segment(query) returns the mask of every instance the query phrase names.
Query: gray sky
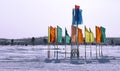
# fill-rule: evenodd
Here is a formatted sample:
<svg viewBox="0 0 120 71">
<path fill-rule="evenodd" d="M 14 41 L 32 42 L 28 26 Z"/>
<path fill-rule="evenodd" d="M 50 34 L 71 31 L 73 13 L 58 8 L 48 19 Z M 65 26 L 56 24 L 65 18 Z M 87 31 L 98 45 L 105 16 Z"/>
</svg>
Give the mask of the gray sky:
<svg viewBox="0 0 120 71">
<path fill-rule="evenodd" d="M 106 33 L 107 37 L 120 37 L 119 27 L 120 15 L 120 0 L 0 0 L 0 38 L 21 38 L 34 37 L 47 36 L 48 28 L 49 25 L 56 27 L 57 27 L 58 24 L 63 30 L 63 37 L 64 35 L 64 31 L 65 27 L 67 28 L 69 35 L 71 34 L 71 30 L 72 16 L 72 7 L 73 9 L 75 4 L 80 5 L 82 10 L 83 10 L 83 24 L 78 26 L 83 29 L 83 34 L 84 32 L 84 25 L 85 25 L 89 28 L 91 28 L 95 36 L 95 26 L 102 26 L 106 28 Z"/>
</svg>

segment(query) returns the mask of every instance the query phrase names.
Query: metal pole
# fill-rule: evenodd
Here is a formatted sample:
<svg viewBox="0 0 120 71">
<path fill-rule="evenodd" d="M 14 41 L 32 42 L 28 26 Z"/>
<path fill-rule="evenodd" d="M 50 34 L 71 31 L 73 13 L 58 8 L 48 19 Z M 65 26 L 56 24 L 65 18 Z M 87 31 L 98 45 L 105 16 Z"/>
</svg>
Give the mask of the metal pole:
<svg viewBox="0 0 120 71">
<path fill-rule="evenodd" d="M 90 45 L 90 56 L 92 59 L 92 53 L 91 42 Z"/>
<path fill-rule="evenodd" d="M 54 59 L 55 57 L 55 44 L 54 46 Z"/>
<path fill-rule="evenodd" d="M 57 45 L 57 60 L 58 58 L 58 43 Z"/>
<path fill-rule="evenodd" d="M 86 59 L 86 36 L 85 38 L 85 61 Z M 87 30 L 84 30 L 85 35 L 86 35 L 85 31 Z M 85 26 L 85 28 L 86 28 L 86 27 Z"/>
<path fill-rule="evenodd" d="M 48 43 L 48 60 L 50 57 L 50 45 Z"/>
<path fill-rule="evenodd" d="M 100 49 L 100 43 L 99 46 L 99 56 L 101 56 Z"/>
<path fill-rule="evenodd" d="M 102 45 L 101 46 L 101 56 L 103 56 Z"/>
<path fill-rule="evenodd" d="M 71 50 L 70 55 L 71 53 L 70 57 L 72 60 L 72 42 L 71 45 Z"/>
<path fill-rule="evenodd" d="M 77 23 L 76 34 L 76 39 L 77 51 L 77 58 L 79 58 L 79 51 L 78 40 L 78 21 Z"/>
<path fill-rule="evenodd" d="M 97 58 L 97 43 L 96 45 L 96 60 Z"/>
<path fill-rule="evenodd" d="M 65 45 L 65 60 L 66 58 L 66 43 Z"/>
</svg>

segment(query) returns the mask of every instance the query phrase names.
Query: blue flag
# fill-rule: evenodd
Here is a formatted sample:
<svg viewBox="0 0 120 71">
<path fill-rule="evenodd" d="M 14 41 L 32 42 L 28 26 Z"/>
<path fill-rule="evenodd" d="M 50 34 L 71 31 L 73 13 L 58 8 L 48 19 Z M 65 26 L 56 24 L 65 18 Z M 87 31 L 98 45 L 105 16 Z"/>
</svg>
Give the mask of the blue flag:
<svg viewBox="0 0 120 71">
<path fill-rule="evenodd" d="M 78 25 L 83 23 L 82 14 L 82 10 L 80 9 L 73 9 L 72 14 L 72 18 L 73 16 L 72 21 L 73 26 L 74 25 Z"/>
</svg>

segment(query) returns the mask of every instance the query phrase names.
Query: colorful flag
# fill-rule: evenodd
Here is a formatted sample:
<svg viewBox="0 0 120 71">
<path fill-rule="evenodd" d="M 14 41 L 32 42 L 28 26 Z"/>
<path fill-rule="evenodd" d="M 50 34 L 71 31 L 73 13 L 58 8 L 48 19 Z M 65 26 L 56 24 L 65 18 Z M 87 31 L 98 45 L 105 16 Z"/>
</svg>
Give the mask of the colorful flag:
<svg viewBox="0 0 120 71">
<path fill-rule="evenodd" d="M 48 43 L 50 43 L 50 27 L 48 25 Z"/>
<path fill-rule="evenodd" d="M 75 15 L 75 10 L 73 8 L 72 13 L 72 23 L 73 25 L 76 24 Z"/>
<path fill-rule="evenodd" d="M 68 33 L 66 27 L 65 29 L 65 43 L 70 43 L 70 37 Z"/>
<path fill-rule="evenodd" d="M 90 32 L 86 27 L 85 25 L 85 42 L 88 43 L 90 42 Z"/>
<path fill-rule="evenodd" d="M 79 9 L 81 7 L 79 5 L 75 5 L 75 9 Z"/>
<path fill-rule="evenodd" d="M 55 26 L 55 41 L 57 41 L 57 28 Z"/>
<path fill-rule="evenodd" d="M 82 29 L 78 28 L 78 43 L 83 43 L 83 36 Z"/>
<path fill-rule="evenodd" d="M 78 25 L 83 23 L 82 14 L 82 10 L 78 8 L 80 7 L 77 5 L 76 5 L 74 10 L 73 8 L 72 14 L 73 18 L 72 16 L 72 24 L 74 25 Z"/>
<path fill-rule="evenodd" d="M 90 41 L 92 43 L 94 43 L 94 35 L 92 31 L 91 30 L 92 29 L 88 29 L 90 30 Z"/>
<path fill-rule="evenodd" d="M 61 29 L 58 25 L 57 28 L 57 41 L 58 43 L 62 43 L 62 27 Z"/>
<path fill-rule="evenodd" d="M 54 29 L 51 25 L 50 28 L 50 42 L 54 43 L 55 41 L 55 27 Z"/>
<path fill-rule="evenodd" d="M 101 43 L 101 31 L 100 27 L 96 26 L 96 43 Z"/>
<path fill-rule="evenodd" d="M 76 29 L 77 27 L 72 25 L 71 28 L 71 42 L 76 42 Z"/>
<path fill-rule="evenodd" d="M 106 33 L 105 35 L 106 29 L 105 28 L 101 26 L 100 29 L 101 27 L 101 42 L 105 43 L 106 41 Z"/>
</svg>

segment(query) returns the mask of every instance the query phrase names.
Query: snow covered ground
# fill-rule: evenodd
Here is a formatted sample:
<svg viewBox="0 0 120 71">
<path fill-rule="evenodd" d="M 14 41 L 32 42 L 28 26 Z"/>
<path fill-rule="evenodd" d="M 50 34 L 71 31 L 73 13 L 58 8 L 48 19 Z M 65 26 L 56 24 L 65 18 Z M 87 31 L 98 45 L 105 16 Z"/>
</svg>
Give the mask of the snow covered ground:
<svg viewBox="0 0 120 71">
<path fill-rule="evenodd" d="M 50 48 L 50 59 L 47 58 L 47 52 L 48 46 L 44 46 L 38 45 L 40 46 L 0 46 L 0 71 L 120 71 L 120 46 L 103 46 L 103 56 L 99 56 L 99 51 L 97 51 L 98 55 L 97 54 L 98 58 L 96 58 L 96 46 L 91 46 L 92 48 L 92 56 L 90 56 L 90 45 L 87 45 L 86 48 L 87 48 L 86 51 L 87 57 L 85 61 L 85 46 L 83 45 L 79 46 L 80 54 L 80 55 L 79 59 L 76 58 L 70 59 L 70 52 L 71 46 L 67 45 L 66 47 L 67 51 L 66 58 L 65 57 L 65 46 L 61 45 L 58 46 L 58 55 L 58 59 L 56 59 L 56 55 L 53 54 L 56 53 L 56 45 L 55 47 L 51 45 Z M 98 48 L 99 50 L 99 47 Z"/>
</svg>

